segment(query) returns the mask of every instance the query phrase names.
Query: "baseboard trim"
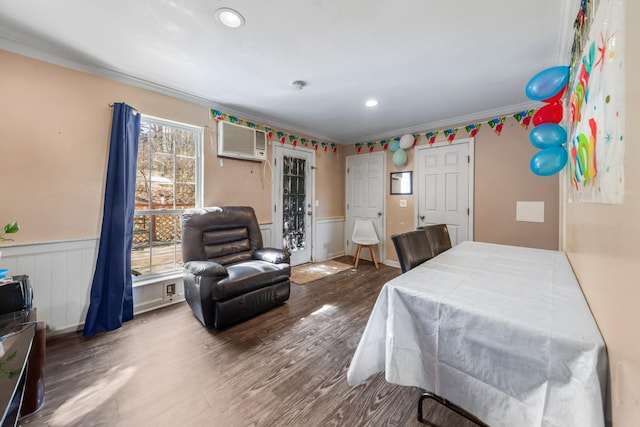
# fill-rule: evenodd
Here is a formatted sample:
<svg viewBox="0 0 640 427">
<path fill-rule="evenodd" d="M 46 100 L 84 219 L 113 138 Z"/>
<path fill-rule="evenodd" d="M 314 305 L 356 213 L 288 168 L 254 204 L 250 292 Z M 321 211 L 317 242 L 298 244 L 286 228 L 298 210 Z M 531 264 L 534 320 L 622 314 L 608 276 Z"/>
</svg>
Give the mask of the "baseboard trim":
<svg viewBox="0 0 640 427">
<path fill-rule="evenodd" d="M 385 260 L 383 263 L 388 266 L 393 267 L 400 269 L 401 267 L 398 261 L 389 260 Z"/>
</svg>

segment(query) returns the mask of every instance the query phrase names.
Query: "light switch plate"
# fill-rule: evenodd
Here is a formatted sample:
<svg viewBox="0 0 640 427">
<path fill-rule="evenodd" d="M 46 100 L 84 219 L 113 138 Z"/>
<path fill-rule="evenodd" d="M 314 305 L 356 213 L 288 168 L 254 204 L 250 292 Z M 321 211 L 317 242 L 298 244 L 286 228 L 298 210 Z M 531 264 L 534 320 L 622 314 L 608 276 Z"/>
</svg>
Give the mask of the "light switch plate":
<svg viewBox="0 0 640 427">
<path fill-rule="evenodd" d="M 399 202 L 399 206 L 402 207 L 407 207 L 407 200 L 404 199 L 400 199 Z"/>
</svg>

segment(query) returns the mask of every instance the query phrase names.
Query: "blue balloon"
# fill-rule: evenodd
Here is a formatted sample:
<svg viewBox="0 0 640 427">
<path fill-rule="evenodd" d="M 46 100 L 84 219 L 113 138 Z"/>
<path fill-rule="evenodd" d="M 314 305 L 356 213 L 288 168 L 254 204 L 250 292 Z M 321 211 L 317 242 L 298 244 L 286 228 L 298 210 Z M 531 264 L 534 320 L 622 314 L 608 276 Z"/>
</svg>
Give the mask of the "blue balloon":
<svg viewBox="0 0 640 427">
<path fill-rule="evenodd" d="M 548 176 L 559 172 L 566 164 L 568 159 L 568 155 L 565 147 L 555 147 L 547 148 L 542 150 L 533 156 L 530 162 L 530 168 L 533 173 L 540 176 Z"/>
<path fill-rule="evenodd" d="M 398 150 L 400 148 L 399 141 L 395 140 L 394 140 L 389 144 L 388 149 L 393 152 L 394 152 Z"/>
<path fill-rule="evenodd" d="M 567 134 L 565 129 L 561 125 L 553 123 L 544 123 L 532 129 L 529 135 L 530 143 L 537 148 L 543 149 L 556 146 L 559 146 L 565 143 L 567 139 Z"/>
<path fill-rule="evenodd" d="M 555 66 L 541 71 L 531 78 L 526 87 L 526 96 L 530 99 L 536 101 L 543 101 L 552 97 L 560 92 L 567 84 L 569 77 L 569 66 Z"/>
<path fill-rule="evenodd" d="M 392 159 L 395 166 L 402 166 L 407 163 L 407 155 L 405 151 L 401 148 L 400 148 L 394 152 Z"/>
</svg>

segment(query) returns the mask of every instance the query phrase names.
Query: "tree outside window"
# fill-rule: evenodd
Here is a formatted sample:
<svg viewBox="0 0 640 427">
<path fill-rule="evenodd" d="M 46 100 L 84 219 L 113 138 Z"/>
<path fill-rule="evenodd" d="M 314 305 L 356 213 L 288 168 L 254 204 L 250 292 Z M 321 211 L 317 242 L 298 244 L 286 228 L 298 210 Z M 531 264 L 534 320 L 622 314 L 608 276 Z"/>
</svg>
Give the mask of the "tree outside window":
<svg viewBox="0 0 640 427">
<path fill-rule="evenodd" d="M 132 257 L 132 269 L 134 274 L 147 276 L 168 274 L 182 269 L 180 214 L 186 208 L 198 207 L 201 193 L 200 172 L 200 158 L 202 135 L 202 128 L 142 115 L 139 141 L 136 186 Z"/>
</svg>

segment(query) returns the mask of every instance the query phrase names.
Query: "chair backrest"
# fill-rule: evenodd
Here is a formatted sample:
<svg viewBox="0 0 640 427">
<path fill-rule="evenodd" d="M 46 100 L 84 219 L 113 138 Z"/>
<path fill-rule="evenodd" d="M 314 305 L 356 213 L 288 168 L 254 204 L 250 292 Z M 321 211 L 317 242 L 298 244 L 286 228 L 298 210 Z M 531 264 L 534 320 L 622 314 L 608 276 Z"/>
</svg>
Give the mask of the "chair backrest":
<svg viewBox="0 0 640 427">
<path fill-rule="evenodd" d="M 394 245 L 399 261 L 403 273 L 408 271 L 420 264 L 430 259 L 434 256 L 426 234 L 424 230 L 420 229 L 392 235 L 391 239 Z"/>
<path fill-rule="evenodd" d="M 446 224 L 436 224 L 419 227 L 426 232 L 428 240 L 433 252 L 433 256 L 436 256 L 441 253 L 451 248 L 452 246 L 447 226 Z"/>
<path fill-rule="evenodd" d="M 352 242 L 357 244 L 366 245 L 380 244 L 372 219 L 356 219 L 354 225 L 352 236 Z"/>
<path fill-rule="evenodd" d="M 250 207 L 207 207 L 205 208 L 193 208 L 184 210 L 181 217 L 182 235 L 182 250 L 183 262 L 199 260 L 210 260 L 225 265 L 237 262 L 251 260 L 255 250 L 263 248 L 262 236 L 254 210 Z"/>
</svg>

